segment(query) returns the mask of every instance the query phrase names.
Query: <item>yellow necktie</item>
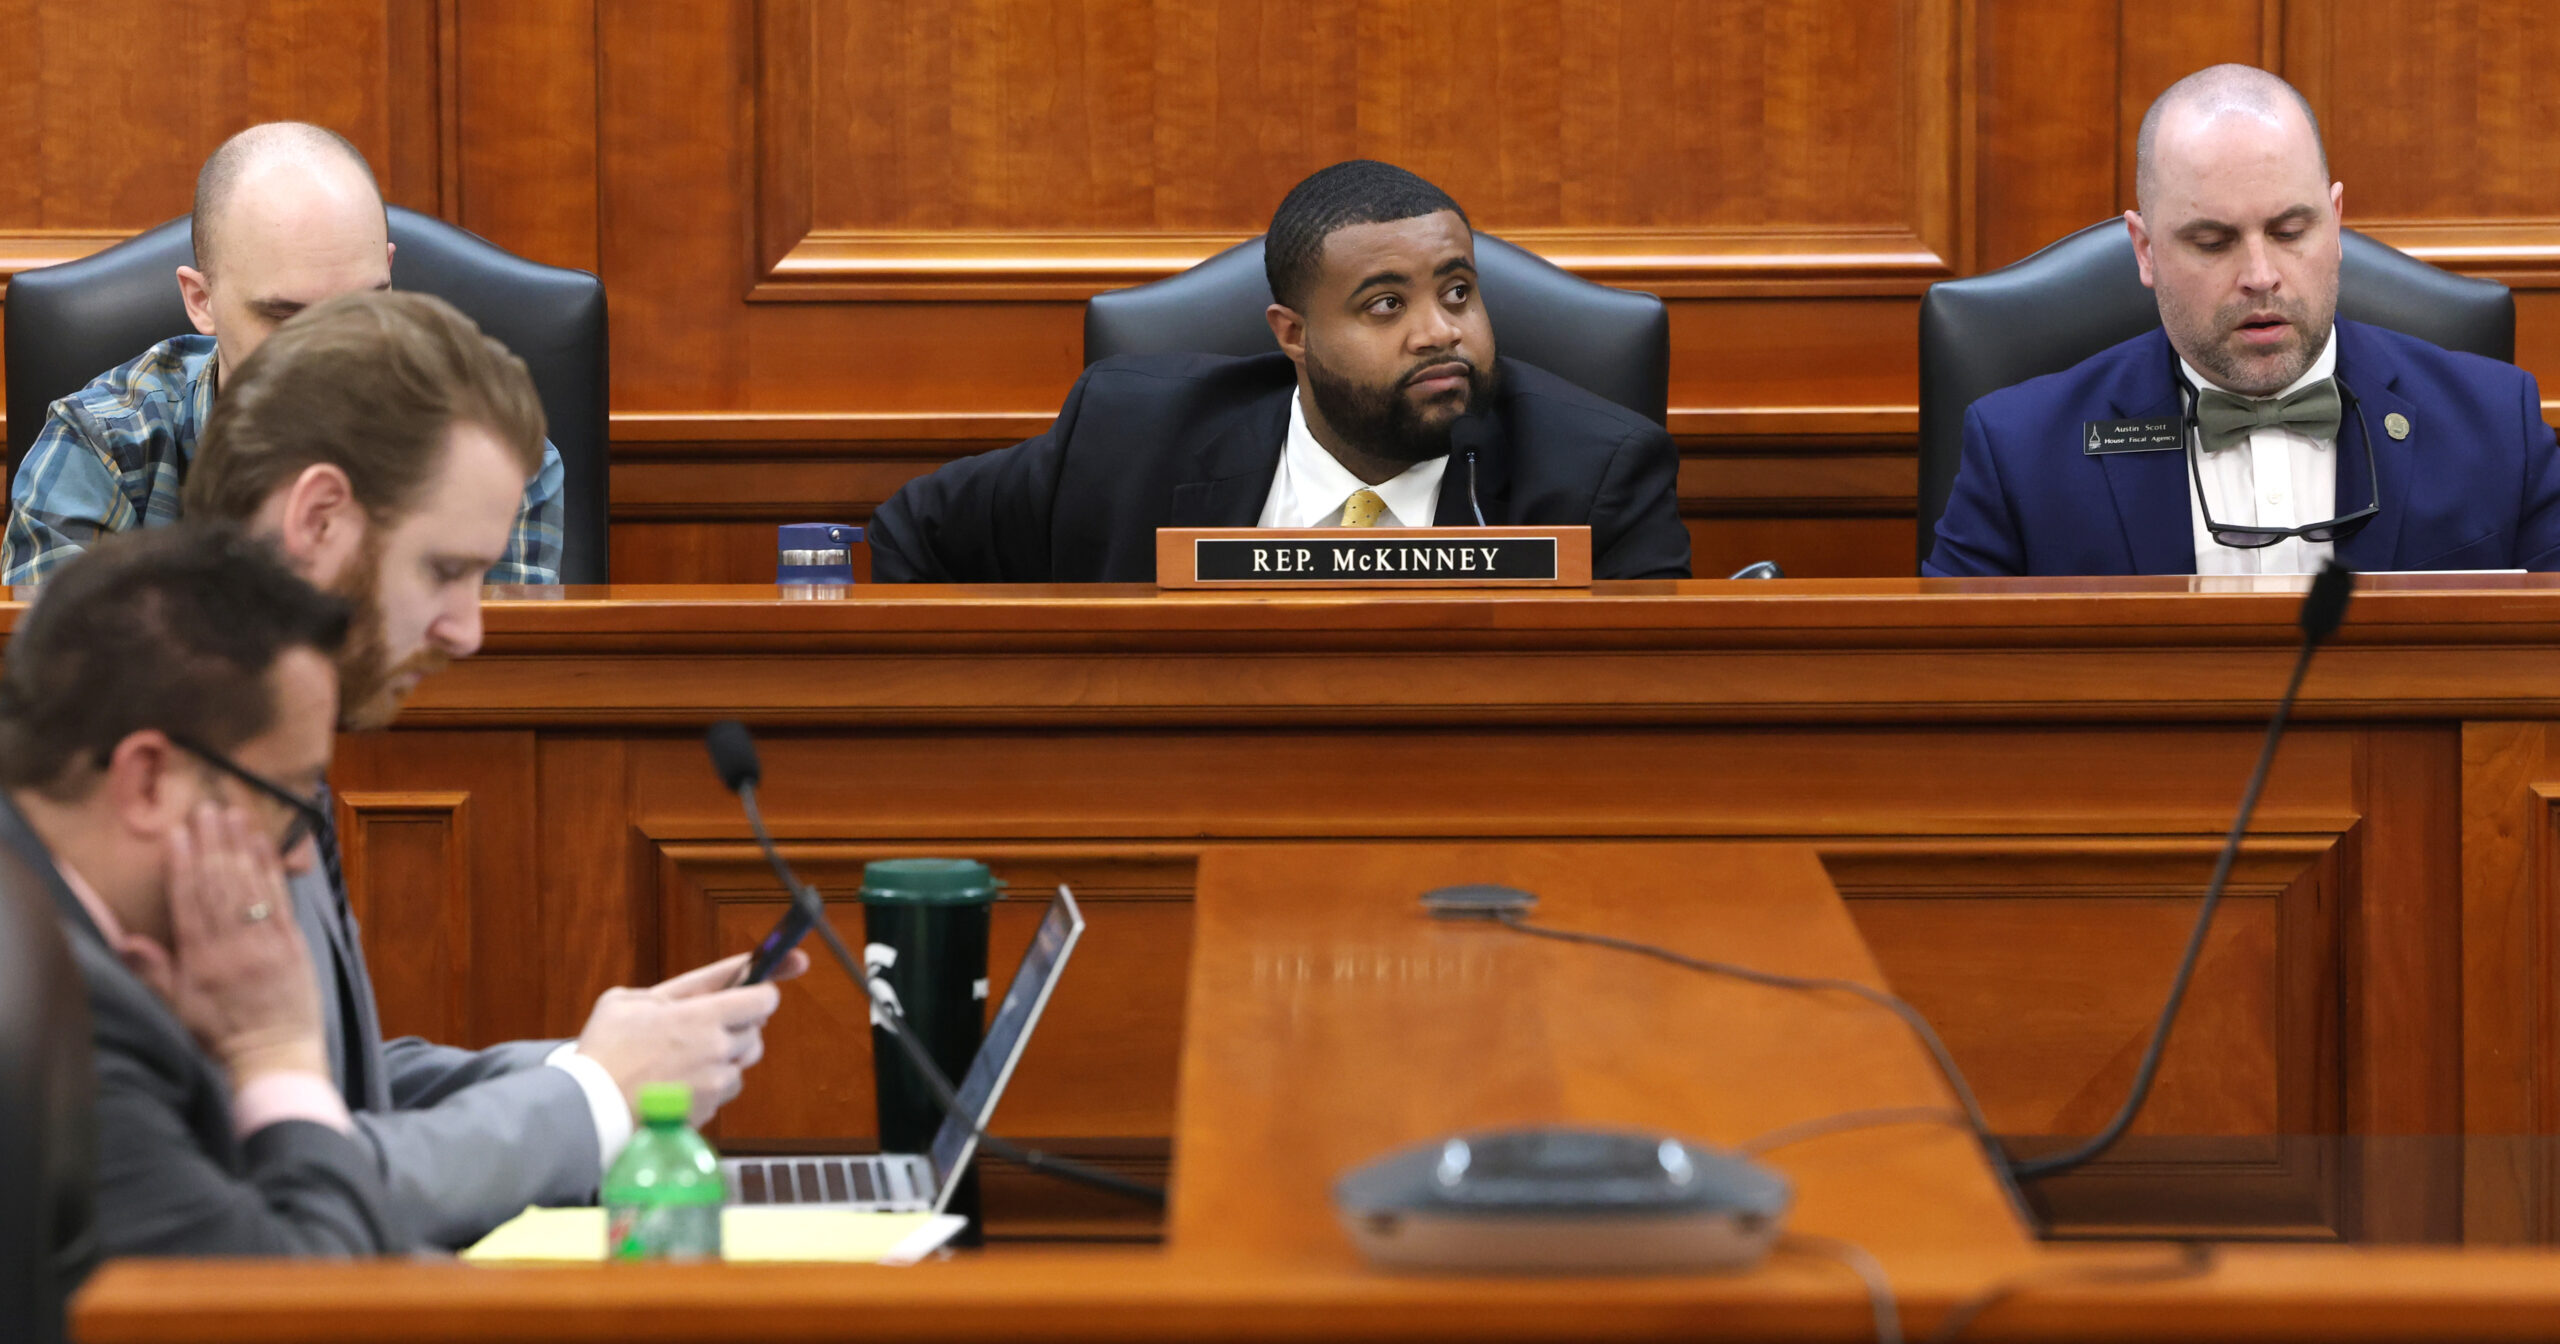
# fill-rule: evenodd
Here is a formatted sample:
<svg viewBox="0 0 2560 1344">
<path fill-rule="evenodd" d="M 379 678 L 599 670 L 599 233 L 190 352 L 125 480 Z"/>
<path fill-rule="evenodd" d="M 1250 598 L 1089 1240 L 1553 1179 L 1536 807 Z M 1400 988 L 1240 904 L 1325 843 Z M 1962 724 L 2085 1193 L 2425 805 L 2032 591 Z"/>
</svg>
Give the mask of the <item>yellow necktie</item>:
<svg viewBox="0 0 2560 1344">
<path fill-rule="evenodd" d="M 1356 491 L 1347 498 L 1342 508 L 1340 525 L 1344 527 L 1371 527 L 1386 510 L 1385 502 L 1375 491 L 1366 488 Z"/>
</svg>

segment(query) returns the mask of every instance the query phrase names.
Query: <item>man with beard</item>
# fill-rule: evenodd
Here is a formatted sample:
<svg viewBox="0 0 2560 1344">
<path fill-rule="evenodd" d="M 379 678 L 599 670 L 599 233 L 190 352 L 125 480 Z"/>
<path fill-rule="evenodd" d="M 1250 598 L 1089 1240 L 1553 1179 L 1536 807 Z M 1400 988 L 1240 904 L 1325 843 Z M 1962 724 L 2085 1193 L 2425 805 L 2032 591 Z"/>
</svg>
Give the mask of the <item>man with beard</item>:
<svg viewBox="0 0 2560 1344">
<path fill-rule="evenodd" d="M 348 600 L 356 620 L 340 663 L 342 728 L 380 728 L 424 675 L 479 648 L 481 578 L 504 552 L 527 480 L 543 463 L 543 415 L 526 366 L 437 298 L 373 290 L 328 300 L 287 321 L 229 377 L 185 486 L 188 518 L 229 520 L 272 542 L 298 575 Z M 575 1041 L 514 1042 L 472 1052 L 407 1038 L 384 1043 L 325 799 L 315 805 L 319 862 L 292 881 L 296 911 L 320 979 L 329 1065 L 401 1220 L 428 1244 L 465 1245 L 526 1206 L 586 1201 L 632 1131 L 632 1102 L 644 1082 L 690 1083 L 697 1124 L 740 1091 L 742 1071 L 762 1055 L 761 1026 L 779 1003 L 771 984 L 735 988 L 744 953 L 647 988 L 608 991 Z M 806 968 L 796 953 L 779 979 Z"/>
<path fill-rule="evenodd" d="M 2330 180 L 2317 124 L 2301 95 L 2272 73 L 2226 64 L 2183 78 L 2153 103 L 2138 132 L 2137 210 L 2125 216 L 2143 282 L 2155 291 L 2163 326 L 2072 367 L 1986 396 L 1967 410 L 1960 471 L 1924 572 L 1935 575 L 2259 574 L 2312 572 L 2332 558 L 2356 570 L 2560 569 L 2560 462 L 2533 377 L 2512 366 L 2335 317 L 2340 282 L 2342 185 Z"/>
<path fill-rule="evenodd" d="M 1275 212 L 1266 240 L 1266 270 L 1274 300 L 1265 313 L 1280 351 L 1243 359 L 1203 355 L 1122 356 L 1096 363 L 1078 380 L 1049 431 L 1023 443 L 955 462 L 907 484 L 876 513 L 870 529 L 874 578 L 894 582 L 1152 581 L 1159 527 L 1451 526 L 1488 523 L 1591 526 L 1595 578 L 1687 577 L 1690 539 L 1675 509 L 1676 452 L 1661 426 L 1537 368 L 1497 356 L 1485 299 L 1478 293 L 1471 224 L 1456 202 L 1420 177 L 1382 162 L 1351 161 L 1324 168 L 1294 187 Z M 1470 412 L 1487 421 L 1490 441 L 1473 462 L 1451 463 L 1451 425 Z"/>
</svg>

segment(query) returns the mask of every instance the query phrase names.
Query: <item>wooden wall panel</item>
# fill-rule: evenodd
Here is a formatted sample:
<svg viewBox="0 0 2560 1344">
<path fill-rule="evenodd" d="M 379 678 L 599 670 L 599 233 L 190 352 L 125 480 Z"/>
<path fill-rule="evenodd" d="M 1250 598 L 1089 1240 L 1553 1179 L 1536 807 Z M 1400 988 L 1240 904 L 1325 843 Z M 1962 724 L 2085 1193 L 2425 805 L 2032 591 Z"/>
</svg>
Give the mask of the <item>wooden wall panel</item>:
<svg viewBox="0 0 2560 1344">
<path fill-rule="evenodd" d="M 147 3 L 63 4 L 20 0 L 0 6 L 0 208 L 0 272 L 70 259 L 188 210 L 200 161 L 227 135 L 257 121 L 291 118 L 317 121 L 337 129 L 370 157 L 394 200 L 432 211 L 441 207 L 442 38 L 435 0 L 249 0 L 237 5 L 172 7 Z"/>
<path fill-rule="evenodd" d="M 472 1035 L 468 994 L 475 972 L 471 955 L 472 895 L 468 867 L 471 851 L 470 794 L 446 791 L 367 791 L 336 793 L 337 823 L 351 905 L 369 948 L 389 953 L 369 968 L 385 1011 L 383 1027 L 387 1036 L 415 1035 L 442 1041 L 467 1039 Z"/>
<path fill-rule="evenodd" d="M 857 934 L 859 865 L 871 857 L 928 852 L 983 856 L 1013 883 L 992 961 L 999 989 L 1044 889 L 1066 879 L 1087 897 L 1092 929 L 1003 1127 L 1160 1173 L 1167 1139 L 1186 973 L 1192 865 L 1202 844 L 1325 838 L 1814 839 L 1890 980 L 1936 1020 L 2004 1129 L 2026 1134 L 2094 1130 L 2121 1095 L 2219 841 L 2227 799 L 2199 797 L 2194 780 L 2239 778 L 2256 746 L 2251 728 L 1796 729 L 1783 746 L 1754 729 L 1419 730 L 1272 729 L 1239 737 L 1125 726 L 1115 730 L 769 731 L 762 799 L 779 840 Z M 2377 1181 L 2287 1137 L 2347 1133 L 2351 1087 L 2432 1072 L 2342 1016 L 2351 969 L 2400 955 L 2368 944 L 2444 901 L 2425 883 L 2373 886 L 2380 853 L 2454 841 L 2359 791 L 2395 730 L 2314 725 L 2288 744 L 2137 1145 L 2053 1189 L 2051 1213 L 2062 1226 L 2209 1225 L 2326 1238 L 2389 1230 L 2354 1221 Z M 770 879 L 692 734 L 545 734 L 516 783 L 538 801 L 530 809 L 475 799 L 473 816 L 537 814 L 545 1009 L 528 1031 L 571 1033 L 604 987 L 646 983 L 755 941 L 780 912 Z M 789 990 L 747 1094 L 722 1117 L 723 1141 L 745 1150 L 862 1143 L 869 1134 L 868 1036 L 852 989 L 826 965 Z M 1125 1235 L 1133 1226 L 1102 1204 L 1039 1205 L 1029 1187 L 1006 1195 L 1004 1218 Z M 2394 1001 L 2435 1032 L 2454 987 L 2421 957 Z M 349 790 L 416 773 L 387 755 L 358 756 L 340 770 Z M 2455 769 L 2450 749 L 2398 762 L 2407 787 Z M 472 733 L 400 733 L 422 759 Z M 1519 796 L 1523 779 L 1542 781 L 1534 807 Z"/>
<path fill-rule="evenodd" d="M 1480 221 L 1600 280 L 1665 293 L 1673 315 L 1672 414 L 1702 574 L 1765 557 L 1807 576 L 1906 573 L 1908 548 L 1890 535 L 1913 508 L 1917 295 L 1931 279 L 1997 266 L 2132 204 L 2132 137 L 2144 107 L 2172 79 L 2216 60 L 2258 61 L 2297 80 L 2325 119 L 2349 221 L 2438 262 L 2521 285 L 2519 363 L 2560 379 L 2560 150 L 2531 76 L 2560 48 L 2560 19 L 2534 0 L 1892 0 L 1523 0 L 1284 5 L 1264 0 L 899 4 L 886 0 L 560 0 L 276 0 L 179 12 L 133 0 L 70 7 L 13 0 L 0 21 L 0 273 L 78 254 L 184 209 L 195 163 L 230 128 L 264 116 L 310 116 L 341 127 L 383 167 L 392 199 L 444 214 L 536 260 L 598 269 L 611 285 L 617 449 L 615 574 L 627 580 L 759 580 L 770 523 L 808 517 L 858 521 L 905 477 L 1043 425 L 1079 369 L 1081 296 L 1158 275 L 1255 230 L 1296 176 L 1341 154 L 1387 154 L 1442 180 Z"/>
<path fill-rule="evenodd" d="M 1447 0 L 1390 5 L 1205 2 L 903 5 L 880 0 L 766 4 L 756 30 L 759 251 L 780 298 L 1081 297 L 1100 284 L 1151 278 L 1259 230 L 1288 186 L 1322 163 L 1364 155 L 1404 163 L 1447 187 L 1482 226 L 1619 278 L 1652 277 L 1671 292 L 1704 292 L 1740 252 L 1791 257 L 1811 274 L 1872 275 L 1881 256 L 1907 276 L 1943 273 L 1951 235 L 1954 23 L 1946 0 L 1786 0 L 1710 6 L 1517 0 L 1490 8 Z M 1496 118 L 1483 118 L 1487 90 L 1500 91 Z"/>
<path fill-rule="evenodd" d="M 533 732 L 344 734 L 332 770 L 350 885 L 388 1035 L 415 1033 L 460 1045 L 575 1031 L 578 1021 L 552 1026 L 542 999 L 554 957 L 545 944 L 546 887 L 526 880 L 537 871 L 535 818 L 552 810 L 540 806 Z M 571 938 L 549 946 L 579 946 Z"/>
</svg>

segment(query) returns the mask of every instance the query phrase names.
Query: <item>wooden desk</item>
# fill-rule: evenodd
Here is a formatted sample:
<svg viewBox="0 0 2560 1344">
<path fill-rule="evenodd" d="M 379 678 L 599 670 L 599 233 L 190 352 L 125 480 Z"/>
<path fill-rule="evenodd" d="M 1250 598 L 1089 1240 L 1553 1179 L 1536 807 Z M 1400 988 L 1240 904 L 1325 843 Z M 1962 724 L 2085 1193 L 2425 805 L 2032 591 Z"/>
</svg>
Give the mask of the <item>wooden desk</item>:
<svg viewBox="0 0 2560 1344">
<path fill-rule="evenodd" d="M 451 1264 L 126 1263 L 107 1266 L 76 1303 L 76 1329 L 89 1344 L 394 1340 L 1332 1340 L 1857 1339 L 1871 1337 L 1864 1291 L 1838 1265 L 1786 1249 L 1747 1275 L 1547 1280 L 1381 1275 L 1362 1268 L 1331 1221 L 1324 1193 L 1339 1170 L 1394 1144 L 1468 1125 L 1563 1120 L 1657 1125 L 1724 1142 L 1836 1110 L 1948 1100 L 1921 1051 L 1898 1021 L 1861 1002 L 1720 981 L 1599 949 L 1538 942 L 1494 927 L 1430 922 L 1411 902 L 1418 889 L 1459 879 L 1503 880 L 1540 891 L 1542 923 L 1639 936 L 1776 970 L 1877 981 L 1877 972 L 1809 849 L 1763 845 L 1385 846 L 1214 848 L 1202 859 L 1171 1235 L 1164 1251 L 987 1252 L 913 1269 L 751 1267 L 483 1269 Z M 2546 1254 L 2352 1251 L 2239 1253 L 2199 1277 L 2128 1281 L 2166 1260 L 2159 1249 L 2034 1248 L 1969 1139 L 1945 1128 L 1910 1126 L 1843 1133 L 1781 1150 L 1769 1159 L 1798 1183 L 1791 1231 L 1856 1239 L 1883 1260 L 1916 1339 L 1958 1305 L 2014 1285 L 1969 1339 L 2361 1339 L 2541 1337 L 2560 1327 L 2560 1262 Z"/>
<path fill-rule="evenodd" d="M 1006 1108 L 1009 1131 L 1151 1173 L 1169 1152 L 1196 865 L 1204 847 L 1314 840 L 1741 842 L 1786 838 L 1812 844 L 1888 978 L 1932 1015 L 2008 1133 L 2089 1133 L 2121 1096 L 2292 653 L 2297 598 L 2283 582 L 2162 580 L 1603 583 L 1587 593 L 1160 595 L 1138 588 L 610 588 L 494 602 L 487 652 L 428 682 L 396 732 L 345 741 L 339 768 L 343 829 L 389 1026 L 462 1042 L 575 1030 L 596 993 L 749 944 L 780 904 L 697 739 L 710 718 L 740 713 L 763 735 L 768 813 L 804 872 L 844 900 L 868 857 L 946 851 L 987 857 L 1026 894 L 1065 878 L 1086 895 L 1096 930 Z M 2371 1240 L 2551 1240 L 2560 1204 L 2542 1149 L 2389 1148 L 2389 1135 L 2500 1137 L 2560 1133 L 2560 968 L 2553 964 L 2560 786 L 2560 577 L 2373 580 L 2314 671 L 2142 1130 L 2114 1159 L 2051 1190 L 2058 1224 Z M 833 1147 L 868 1134 L 868 1066 L 853 992 L 820 975 L 790 989 L 768 1060 L 721 1122 L 731 1147 Z M 1006 1178 L 988 1190 L 992 1231 L 1151 1236 L 1118 1207 Z M 997 965 L 1009 965 L 1037 912 L 1036 896 L 999 908 Z"/>
</svg>

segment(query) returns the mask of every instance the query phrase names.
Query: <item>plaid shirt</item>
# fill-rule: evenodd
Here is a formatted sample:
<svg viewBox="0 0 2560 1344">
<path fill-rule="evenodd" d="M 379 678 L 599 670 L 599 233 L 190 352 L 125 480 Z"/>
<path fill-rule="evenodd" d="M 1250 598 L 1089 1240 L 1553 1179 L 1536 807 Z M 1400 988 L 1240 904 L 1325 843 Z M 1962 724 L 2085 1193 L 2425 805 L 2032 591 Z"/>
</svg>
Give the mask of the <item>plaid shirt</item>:
<svg viewBox="0 0 2560 1344">
<path fill-rule="evenodd" d="M 0 555 L 7 585 L 37 584 L 103 533 L 166 525 L 178 518 L 183 477 L 215 399 L 215 342 L 211 336 L 189 335 L 165 341 L 50 406 L 47 420 L 11 483 L 11 503 Z M 560 563 L 563 467 L 556 449 L 546 442 L 542 467 L 530 483 L 505 553 L 484 580 L 494 584 L 555 584 Z"/>
</svg>

